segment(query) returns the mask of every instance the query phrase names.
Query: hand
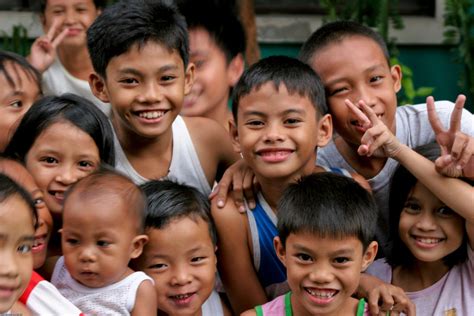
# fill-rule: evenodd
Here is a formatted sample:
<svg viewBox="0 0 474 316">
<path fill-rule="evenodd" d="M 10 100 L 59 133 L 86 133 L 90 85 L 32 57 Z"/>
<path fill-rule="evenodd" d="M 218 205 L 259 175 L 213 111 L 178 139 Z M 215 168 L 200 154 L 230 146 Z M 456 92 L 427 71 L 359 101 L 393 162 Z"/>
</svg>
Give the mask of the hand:
<svg viewBox="0 0 474 316">
<path fill-rule="evenodd" d="M 402 146 L 395 136 L 381 120 L 377 116 L 373 110 L 362 100 L 358 102 L 359 108 L 346 98 L 345 103 L 357 118 L 359 121 L 363 122 L 363 127 L 366 128 L 365 132 L 361 139 L 361 144 L 358 149 L 358 154 L 362 156 L 389 157 L 395 157 L 401 149 Z"/>
<path fill-rule="evenodd" d="M 373 315 L 387 316 L 385 315 L 398 315 L 403 311 L 407 316 L 416 315 L 416 310 L 415 306 L 406 295 L 404 291 L 400 288 L 389 284 L 383 283 L 368 291 L 368 295 L 367 296 L 370 313 Z"/>
<path fill-rule="evenodd" d="M 32 45 L 30 54 L 28 57 L 28 61 L 37 69 L 42 73 L 47 70 L 54 61 L 56 57 L 56 49 L 68 33 L 68 27 L 58 34 L 59 25 L 62 23 L 60 19 L 55 19 L 52 24 L 46 35 L 44 35 L 36 39 Z"/>
<path fill-rule="evenodd" d="M 462 176 L 470 178 L 474 178 L 474 138 L 460 131 L 462 112 L 466 98 L 464 95 L 459 95 L 456 100 L 455 106 L 451 115 L 449 130 L 445 130 L 437 115 L 433 97 L 427 97 L 427 103 L 428 119 L 435 134 L 436 140 L 440 146 L 441 150 L 441 156 L 435 162 L 436 170 L 440 173 L 452 177 L 458 177 Z"/>
<path fill-rule="evenodd" d="M 250 208 L 252 209 L 256 207 L 254 190 L 258 185 L 252 169 L 251 170 L 242 158 L 229 167 L 224 173 L 221 179 L 209 197 L 211 199 L 217 196 L 217 206 L 220 208 L 224 207 L 227 200 L 227 195 L 231 189 L 234 201 L 240 213 L 245 213 L 244 199 L 246 200 Z"/>
</svg>

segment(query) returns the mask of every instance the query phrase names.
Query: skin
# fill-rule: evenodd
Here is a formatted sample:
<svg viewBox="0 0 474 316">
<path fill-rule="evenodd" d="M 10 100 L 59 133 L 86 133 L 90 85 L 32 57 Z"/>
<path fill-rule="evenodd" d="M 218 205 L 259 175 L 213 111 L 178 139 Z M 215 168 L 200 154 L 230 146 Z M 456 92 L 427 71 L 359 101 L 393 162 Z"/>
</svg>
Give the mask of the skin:
<svg viewBox="0 0 474 316">
<path fill-rule="evenodd" d="M 0 260 L 0 313 L 6 313 L 13 305 L 21 295 L 28 284 L 33 268 L 33 256 L 31 250 L 34 238 L 34 232 L 33 217 L 30 209 L 27 204 L 19 195 L 15 194 L 6 199 L 0 203 L 0 256 L 3 260 Z"/>
<path fill-rule="evenodd" d="M 198 27 L 189 30 L 190 52 L 190 61 L 196 65 L 195 80 L 190 93 L 185 98 L 183 107 L 180 113 L 184 116 L 200 116 L 207 117 L 216 121 L 221 124 L 224 128 L 229 129 L 228 123 L 232 116 L 231 112 L 228 106 L 228 102 L 230 87 L 234 86 L 244 70 L 244 62 L 241 53 L 228 62 L 225 53 L 219 47 L 207 31 L 204 28 Z"/>
<path fill-rule="evenodd" d="M 44 196 L 42 192 L 38 187 L 33 178 L 23 165 L 18 162 L 8 159 L 0 159 L 0 171 L 8 176 L 26 189 L 31 195 L 34 201 L 38 217 L 38 223 L 35 235 L 34 243 L 32 247 L 33 261 L 33 268 L 38 269 L 44 264 L 47 254 L 47 249 L 53 225 L 52 217 L 50 212 L 44 201 Z"/>
<path fill-rule="evenodd" d="M 276 91 L 272 84 L 267 83 L 242 98 L 239 105 L 238 126 L 232 125 L 231 132 L 233 139 L 234 149 L 241 152 L 246 162 L 253 170 L 261 186 L 261 191 L 269 205 L 275 210 L 277 202 L 288 183 L 305 174 L 322 171 L 320 167 L 315 168 L 316 148 L 324 145 L 330 140 L 332 133 L 332 126 L 329 114 L 317 119 L 316 110 L 307 97 L 289 94 L 283 85 Z M 246 215 L 239 213 L 234 203 L 228 203 L 222 208 L 218 208 L 216 200 L 212 200 L 212 214 L 216 224 L 218 235 L 218 264 L 220 274 L 233 309 L 237 314 L 267 301 L 266 295 L 259 281 L 253 265 L 250 231 Z M 246 282 L 241 282 L 241 275 L 246 275 Z"/>
<path fill-rule="evenodd" d="M 0 129 L 3 133 L 0 133 L 0 152 L 3 152 L 21 119 L 31 106 L 40 96 L 40 90 L 38 82 L 36 82 L 33 76 L 25 71 L 21 66 L 11 62 L 5 62 L 4 66 L 6 71 L 12 79 L 14 84 L 12 87 L 5 77 L 4 73 L 0 73 L 0 87 L 4 87 L 0 91 Z"/>
<path fill-rule="evenodd" d="M 54 217 L 60 220 L 64 198 L 64 193 L 71 185 L 92 172 L 99 166 L 100 160 L 98 149 L 93 139 L 86 133 L 77 127 L 66 121 L 59 121 L 44 129 L 36 139 L 27 154 L 25 160 L 26 167 L 33 177 L 44 195 L 44 200 L 49 209 Z"/>
<path fill-rule="evenodd" d="M 339 136 L 334 140 L 337 148 L 344 158 L 356 171 L 367 179 L 373 177 L 378 174 L 385 164 L 386 158 L 368 157 L 358 155 L 357 150 L 361 142 L 361 138 L 367 128 L 363 124 L 347 107 L 345 103 L 346 98 L 354 104 L 362 100 L 371 108 L 386 126 L 394 133 L 396 128 L 395 123 L 395 112 L 397 104 L 396 93 L 401 89 L 401 71 L 398 65 L 390 67 L 380 47 L 371 39 L 360 36 L 349 36 L 324 48 L 317 52 L 310 62 L 311 67 L 319 74 L 326 90 L 328 105 L 333 118 L 335 130 Z"/>
<path fill-rule="evenodd" d="M 354 315 L 356 311 L 358 300 L 351 297 L 358 285 L 361 274 L 374 259 L 378 248 L 376 241 L 371 243 L 364 252 L 361 240 L 354 237 L 346 237 L 339 239 L 318 236 L 312 233 L 300 232 L 289 234 L 284 246 L 278 237 L 275 238 L 274 245 L 278 256 L 287 269 L 288 281 L 289 286 L 292 291 L 291 301 L 294 315 Z"/>
<path fill-rule="evenodd" d="M 173 220 L 161 229 L 149 228 L 147 232 L 149 240 L 144 249 L 143 254 L 136 262 L 137 268 L 148 274 L 155 282 L 155 289 L 158 300 L 159 312 L 163 312 L 169 315 L 201 315 L 201 306 L 210 295 L 214 287 L 216 267 L 215 247 L 210 237 L 208 224 L 201 218 L 182 217 Z M 185 295 L 179 299 L 176 295 Z"/>
<path fill-rule="evenodd" d="M 112 123 L 126 156 L 134 168 L 139 174 L 148 179 L 165 177 L 168 173 L 172 157 L 172 124 L 181 110 L 184 98 L 190 91 L 194 76 L 194 65 L 190 64 L 185 68 L 179 53 L 175 50 L 170 50 L 158 43 L 150 41 L 140 48 L 136 45 L 132 46 L 127 52 L 111 59 L 106 69 L 106 79 L 92 73 L 89 81 L 93 92 L 99 99 L 112 105 Z M 186 118 L 185 122 L 199 158 L 202 167 L 210 186 L 222 175 L 225 169 L 238 159 L 232 149 L 224 129 L 217 123 L 209 119 L 201 118 Z"/>
</svg>

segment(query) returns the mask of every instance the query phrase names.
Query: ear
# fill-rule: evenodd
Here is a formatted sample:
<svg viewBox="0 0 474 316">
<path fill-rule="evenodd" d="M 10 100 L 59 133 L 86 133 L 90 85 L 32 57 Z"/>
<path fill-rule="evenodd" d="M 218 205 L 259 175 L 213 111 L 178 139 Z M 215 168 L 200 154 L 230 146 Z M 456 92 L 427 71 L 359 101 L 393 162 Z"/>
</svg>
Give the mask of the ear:
<svg viewBox="0 0 474 316">
<path fill-rule="evenodd" d="M 91 73 L 89 76 L 89 85 L 92 92 L 95 96 L 103 102 L 108 103 L 110 103 L 110 101 L 105 81 L 105 79 L 95 73 Z"/>
<path fill-rule="evenodd" d="M 326 114 L 321 118 L 319 119 L 318 126 L 318 133 L 317 146 L 319 147 L 323 147 L 327 145 L 328 143 L 332 138 L 333 133 L 333 129 L 332 118 L 330 114 Z"/>
<path fill-rule="evenodd" d="M 133 238 L 132 243 L 132 250 L 130 256 L 131 259 L 134 259 L 139 257 L 142 253 L 144 245 L 148 242 L 149 239 L 148 236 L 143 234 L 144 235 L 138 235 Z"/>
<path fill-rule="evenodd" d="M 190 62 L 187 67 L 186 71 L 185 72 L 185 78 L 184 95 L 188 95 L 190 93 L 192 86 L 194 82 L 195 74 L 195 66 L 194 64 Z"/>
<path fill-rule="evenodd" d="M 286 268 L 286 251 L 285 247 L 278 236 L 276 236 L 275 238 L 274 236 L 273 242 L 275 251 L 279 259 Z"/>
<path fill-rule="evenodd" d="M 235 152 L 240 153 L 241 153 L 241 148 L 239 140 L 238 131 L 237 125 L 236 124 L 234 118 L 231 118 L 229 121 L 229 132 L 231 139 L 233 148 Z"/>
<path fill-rule="evenodd" d="M 361 272 L 365 271 L 369 265 L 373 262 L 376 256 L 378 249 L 378 244 L 376 241 L 372 241 L 367 248 L 363 256 L 362 263 L 362 270 Z"/>
<path fill-rule="evenodd" d="M 227 78 L 229 85 L 233 87 L 237 82 L 241 76 L 244 70 L 245 64 L 245 62 L 242 54 L 240 53 L 232 59 L 227 68 Z"/>
<path fill-rule="evenodd" d="M 391 67 L 391 73 L 392 79 L 394 83 L 394 88 L 395 92 L 399 92 L 401 88 L 402 73 L 400 65 L 395 65 Z"/>
</svg>

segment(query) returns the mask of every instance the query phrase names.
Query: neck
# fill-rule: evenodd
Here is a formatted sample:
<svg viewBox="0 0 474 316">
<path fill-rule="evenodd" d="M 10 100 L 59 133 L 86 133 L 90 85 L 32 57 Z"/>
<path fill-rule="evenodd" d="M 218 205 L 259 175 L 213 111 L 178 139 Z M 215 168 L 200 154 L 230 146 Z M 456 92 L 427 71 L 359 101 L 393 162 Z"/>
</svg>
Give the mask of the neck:
<svg viewBox="0 0 474 316">
<path fill-rule="evenodd" d="M 422 290 L 431 286 L 441 279 L 449 270 L 442 260 L 438 260 L 434 262 L 424 262 L 418 260 L 410 267 L 398 267 L 394 269 L 392 279 L 393 277 L 393 284 L 399 286 L 407 292 L 413 292 Z"/>
<path fill-rule="evenodd" d="M 94 72 L 91 60 L 86 46 L 82 47 L 61 47 L 57 49 L 58 57 L 65 69 L 73 76 L 79 79 L 87 81 L 90 73 Z"/>
<path fill-rule="evenodd" d="M 232 113 L 228 106 L 227 107 L 227 102 L 224 103 L 217 106 L 216 106 L 206 113 L 203 116 L 211 119 L 217 122 L 221 125 L 228 131 L 229 131 L 229 121 L 232 117 Z"/>
</svg>

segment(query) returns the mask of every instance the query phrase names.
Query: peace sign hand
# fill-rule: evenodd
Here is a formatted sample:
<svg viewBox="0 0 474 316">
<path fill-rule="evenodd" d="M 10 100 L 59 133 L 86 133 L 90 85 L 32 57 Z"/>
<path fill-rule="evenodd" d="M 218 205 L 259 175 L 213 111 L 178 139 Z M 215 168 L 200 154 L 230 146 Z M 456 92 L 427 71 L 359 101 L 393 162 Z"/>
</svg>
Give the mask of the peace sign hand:
<svg viewBox="0 0 474 316">
<path fill-rule="evenodd" d="M 69 30 L 66 28 L 58 34 L 59 27 L 62 22 L 60 19 L 55 19 L 52 24 L 50 28 L 46 34 L 37 38 L 32 45 L 30 54 L 28 57 L 28 61 L 37 69 L 42 73 L 47 70 L 54 61 L 56 57 L 56 49 L 63 40 L 67 34 Z"/>
<path fill-rule="evenodd" d="M 431 96 L 427 98 L 427 103 L 428 119 L 435 134 L 436 140 L 440 146 L 441 150 L 441 156 L 435 162 L 436 170 L 440 173 L 452 177 L 458 177 L 462 176 L 470 178 L 474 178 L 474 138 L 460 131 L 462 112 L 466 99 L 465 95 L 459 95 L 456 100 L 455 106 L 451 115 L 449 130 L 445 130 L 436 112 L 434 100 Z"/>
<path fill-rule="evenodd" d="M 359 121 L 363 122 L 363 127 L 367 128 L 361 139 L 361 144 L 358 149 L 358 155 L 370 157 L 372 156 L 377 157 L 395 157 L 401 149 L 401 144 L 385 124 L 380 120 L 372 109 L 361 99 L 358 103 L 359 108 L 346 98 L 345 103 L 357 118 Z"/>
</svg>

